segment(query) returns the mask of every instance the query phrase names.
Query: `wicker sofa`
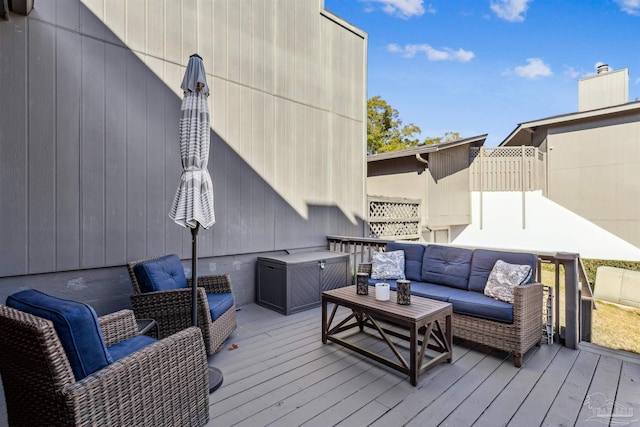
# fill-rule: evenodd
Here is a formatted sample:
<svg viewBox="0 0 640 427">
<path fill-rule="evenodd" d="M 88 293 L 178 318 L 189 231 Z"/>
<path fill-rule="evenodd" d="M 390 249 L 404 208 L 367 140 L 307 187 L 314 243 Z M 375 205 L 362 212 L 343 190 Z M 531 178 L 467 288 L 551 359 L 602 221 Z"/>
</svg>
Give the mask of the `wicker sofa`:
<svg viewBox="0 0 640 427">
<path fill-rule="evenodd" d="M 523 355 L 534 346 L 541 343 L 543 331 L 543 286 L 539 283 L 535 283 L 533 273 L 527 283 L 517 286 L 513 290 L 513 303 L 496 300 L 483 294 L 486 282 L 497 260 L 501 260 L 508 263 L 530 265 L 532 273 L 536 271 L 537 258 L 534 254 L 478 249 L 474 250 L 441 245 L 430 245 L 396 242 L 388 242 L 385 252 L 404 251 L 405 275 L 411 282 L 411 294 L 449 302 L 453 305 L 453 328 L 454 336 L 492 347 L 513 354 L 514 366 L 521 367 Z M 371 275 L 372 263 L 359 264 L 358 271 Z M 370 286 L 382 281 L 388 282 L 395 291 L 395 280 L 369 279 Z"/>
<path fill-rule="evenodd" d="M 57 332 L 60 322 L 33 314 L 5 305 L 0 305 L 0 372 L 4 389 L 9 425 L 32 426 L 54 425 L 59 426 L 129 425 L 148 426 L 205 425 L 209 419 L 208 372 L 206 355 L 199 328 L 190 328 L 160 341 L 139 335 L 136 320 L 131 310 L 124 310 L 97 318 L 97 322 L 81 318 L 75 325 L 95 327 L 100 331 L 96 334 L 113 360 L 103 367 L 81 378 L 73 359 L 73 351 L 68 353 L 70 336 L 63 337 L 70 331 Z M 83 330 L 71 340 L 75 342 L 86 340 L 87 332 Z M 75 349 L 80 353 L 87 350 L 85 343 Z M 143 343 L 143 348 L 132 351 L 139 343 Z M 116 347 L 120 347 L 120 357 L 115 355 Z M 60 316 L 57 310 L 53 316 Z"/>
</svg>

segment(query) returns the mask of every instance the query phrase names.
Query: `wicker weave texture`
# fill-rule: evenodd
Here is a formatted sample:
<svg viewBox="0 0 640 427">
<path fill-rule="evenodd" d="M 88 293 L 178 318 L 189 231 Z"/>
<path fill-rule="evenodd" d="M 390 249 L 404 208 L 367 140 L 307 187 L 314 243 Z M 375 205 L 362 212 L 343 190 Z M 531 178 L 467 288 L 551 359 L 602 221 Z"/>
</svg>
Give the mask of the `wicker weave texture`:
<svg viewBox="0 0 640 427">
<path fill-rule="evenodd" d="M 134 265 L 156 257 L 130 262 L 127 265 L 134 292 L 131 298 L 132 306 L 137 318 L 152 318 L 158 323 L 161 337 L 166 337 L 191 326 L 191 313 L 192 309 L 191 290 L 191 279 L 187 279 L 189 288 L 143 293 L 134 271 Z M 203 337 L 207 354 L 212 355 L 219 351 L 224 345 L 225 341 L 237 326 L 235 314 L 235 304 L 212 323 L 206 293 L 233 293 L 230 275 L 198 276 L 197 321 Z"/>
<path fill-rule="evenodd" d="M 185 425 L 202 426 L 209 421 L 208 371 L 207 360 L 199 329 L 191 328 L 155 343 L 116 362 L 76 382 L 67 358 L 53 326 L 49 321 L 0 304 L 0 367 L 7 405 L 8 422 L 13 426 L 133 426 L 172 426 Z M 138 330 L 131 309 L 100 318 L 101 325 L 108 325 L 104 333 L 113 342 L 118 342 Z"/>
<path fill-rule="evenodd" d="M 454 336 L 485 345 L 514 354 L 514 366 L 520 366 L 522 362 L 522 356 L 531 348 L 541 342 L 543 329 L 542 315 L 543 305 L 543 285 L 539 283 L 532 283 L 514 288 L 513 323 L 505 323 L 457 313 L 454 312 L 452 320 Z M 366 273 L 370 275 L 372 266 L 369 262 L 358 265 L 358 272 Z"/>
</svg>

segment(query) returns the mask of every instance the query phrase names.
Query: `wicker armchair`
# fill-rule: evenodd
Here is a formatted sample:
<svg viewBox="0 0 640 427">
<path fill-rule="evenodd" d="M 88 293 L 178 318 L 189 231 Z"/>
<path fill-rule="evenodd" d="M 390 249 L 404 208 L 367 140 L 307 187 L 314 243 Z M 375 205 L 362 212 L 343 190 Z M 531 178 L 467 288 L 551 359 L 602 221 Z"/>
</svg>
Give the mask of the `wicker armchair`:
<svg viewBox="0 0 640 427">
<path fill-rule="evenodd" d="M 522 365 L 523 355 L 535 345 L 540 345 L 542 338 L 542 311 L 543 289 L 542 284 L 538 283 L 525 284 L 514 288 L 513 314 L 513 323 L 500 322 L 454 312 L 452 318 L 452 324 L 454 336 L 498 349 L 512 354 L 514 366 L 518 367 Z M 363 263 L 358 266 L 358 272 L 371 275 L 372 263 Z"/>
<path fill-rule="evenodd" d="M 134 271 L 134 267 L 139 263 L 160 257 L 154 257 L 131 262 L 127 265 L 134 293 L 131 297 L 132 306 L 137 318 L 152 318 L 158 322 L 161 338 L 165 337 L 192 326 L 191 314 L 192 310 L 191 285 L 191 279 L 187 278 L 188 288 L 149 292 L 143 292 L 142 288 Z M 236 328 L 235 304 L 212 322 L 206 293 L 232 293 L 231 279 L 228 275 L 198 276 L 198 298 L 197 303 L 198 309 L 197 322 L 203 337 L 207 354 L 212 355 L 219 351 L 223 346 L 225 341 Z"/>
<path fill-rule="evenodd" d="M 77 382 L 52 322 L 10 307 L 0 305 L 0 368 L 6 401 L 9 424 L 22 426 L 49 425 L 61 426 L 74 425 L 125 425 L 148 426 L 205 425 L 209 419 L 209 410 L 207 361 L 199 329 L 191 328 L 152 344 L 113 363 Z M 136 321 L 132 310 L 124 310 L 98 318 L 107 346 L 137 335 Z"/>
</svg>

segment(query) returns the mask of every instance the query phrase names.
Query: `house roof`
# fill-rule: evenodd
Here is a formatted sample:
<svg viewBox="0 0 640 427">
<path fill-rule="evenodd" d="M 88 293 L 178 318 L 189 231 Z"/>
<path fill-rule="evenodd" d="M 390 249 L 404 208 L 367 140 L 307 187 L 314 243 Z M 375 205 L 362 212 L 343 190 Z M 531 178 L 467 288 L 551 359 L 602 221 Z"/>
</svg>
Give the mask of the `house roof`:
<svg viewBox="0 0 640 427">
<path fill-rule="evenodd" d="M 596 119 L 600 119 L 609 116 L 621 115 L 640 112 L 640 101 L 636 101 L 614 106 L 585 111 L 559 115 L 520 124 L 511 133 L 499 146 L 512 146 L 531 145 L 531 134 L 541 128 L 549 128 L 555 125 L 582 122 L 586 122 Z"/>
<path fill-rule="evenodd" d="M 406 157 L 414 157 L 418 155 L 426 154 L 464 145 L 482 146 L 484 143 L 488 134 L 481 135 L 437 144 L 427 145 L 421 145 L 407 149 L 397 151 L 374 154 L 367 156 L 367 162 L 371 162 Z"/>
</svg>

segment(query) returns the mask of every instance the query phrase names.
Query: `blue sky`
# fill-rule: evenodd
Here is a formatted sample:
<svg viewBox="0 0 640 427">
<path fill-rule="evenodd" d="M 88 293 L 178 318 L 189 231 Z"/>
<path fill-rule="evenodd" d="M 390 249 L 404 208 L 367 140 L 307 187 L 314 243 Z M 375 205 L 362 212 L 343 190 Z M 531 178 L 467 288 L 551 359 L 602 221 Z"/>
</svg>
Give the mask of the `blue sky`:
<svg viewBox="0 0 640 427">
<path fill-rule="evenodd" d="M 368 33 L 368 97 L 379 95 L 397 110 L 404 124 L 413 123 L 422 128 L 421 138 L 441 136 L 448 131 L 458 131 L 463 138 L 488 133 L 487 146 L 496 146 L 520 123 L 578 111 L 578 79 L 595 74 L 597 63 L 606 62 L 612 70 L 629 68 L 629 101 L 640 99 L 640 0 L 325 0 L 325 8 Z"/>
</svg>

